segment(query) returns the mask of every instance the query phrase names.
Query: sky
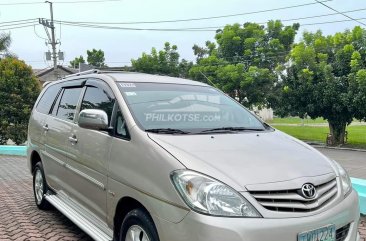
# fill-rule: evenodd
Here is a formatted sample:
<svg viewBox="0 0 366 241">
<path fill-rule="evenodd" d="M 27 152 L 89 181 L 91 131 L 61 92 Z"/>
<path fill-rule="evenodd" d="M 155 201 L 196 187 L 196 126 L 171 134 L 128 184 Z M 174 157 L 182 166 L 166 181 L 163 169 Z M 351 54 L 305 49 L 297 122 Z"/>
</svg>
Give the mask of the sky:
<svg viewBox="0 0 366 241">
<path fill-rule="evenodd" d="M 85 22 L 136 22 L 199 18 L 253 12 L 315 2 L 315 0 L 168 0 L 112 0 L 108 1 L 92 0 L 53 0 L 54 20 Z M 203 46 L 206 40 L 214 41 L 215 31 L 183 31 L 175 32 L 142 30 L 138 31 L 126 30 L 85 28 L 55 24 L 56 38 L 62 43 L 57 46 L 57 51 L 63 51 L 66 59 L 58 64 L 69 65 L 69 61 L 82 54 L 86 60 L 86 50 L 94 48 L 101 49 L 105 52 L 105 61 L 108 66 L 119 66 L 130 65 L 130 60 L 138 58 L 144 52 L 150 53 L 152 47 L 159 49 L 163 48 L 165 41 L 177 45 L 181 57 L 191 61 L 195 60 L 192 49 L 194 43 Z M 227 24 L 251 22 L 262 23 L 272 19 L 278 19 L 282 20 L 334 13 L 333 11 L 317 3 L 317 4 L 295 8 L 229 17 L 197 21 L 191 21 L 168 23 L 116 25 L 121 27 L 140 28 L 187 28 L 223 26 Z M 24 28 L 13 29 L 4 31 L 11 34 L 12 42 L 9 50 L 34 68 L 40 69 L 51 66 L 51 62 L 45 60 L 45 53 L 52 47 L 45 44 L 46 33 L 42 25 L 35 23 L 35 25 Z M 50 10 L 49 5 L 41 0 L 0 0 L 0 31 L 10 26 L 4 27 L 5 22 L 36 18 L 50 18 Z M 366 0 L 332 0 L 324 3 L 341 12 L 365 8 L 365 10 L 346 14 L 354 18 L 365 18 Z M 349 29 L 361 24 L 354 21 L 347 22 L 306 26 L 301 27 L 296 39 L 300 40 L 302 31 L 315 31 L 319 29 L 325 34 L 331 34 Z M 338 15 L 323 17 L 311 18 L 303 20 L 283 22 L 288 26 L 297 21 L 301 24 L 346 20 L 346 16 Z M 366 20 L 361 20 L 366 24 Z"/>
</svg>

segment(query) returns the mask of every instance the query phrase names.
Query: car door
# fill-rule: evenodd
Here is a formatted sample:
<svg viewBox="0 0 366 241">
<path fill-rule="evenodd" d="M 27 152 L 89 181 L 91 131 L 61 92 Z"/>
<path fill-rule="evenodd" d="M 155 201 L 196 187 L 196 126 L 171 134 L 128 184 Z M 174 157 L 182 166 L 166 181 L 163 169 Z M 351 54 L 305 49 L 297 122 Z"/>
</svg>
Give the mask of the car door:
<svg viewBox="0 0 366 241">
<path fill-rule="evenodd" d="M 49 185 L 54 183 L 54 175 L 50 175 L 48 178 L 48 169 L 52 170 L 55 163 L 46 152 L 45 147 L 49 128 L 47 123 L 48 121 L 50 112 L 52 109 L 53 104 L 57 98 L 61 90 L 60 84 L 54 84 L 45 88 L 40 99 L 36 105 L 31 115 L 29 123 L 28 134 L 28 146 L 31 146 L 27 151 L 37 148 L 43 162 L 43 167 L 46 172 L 46 179 Z"/>
<path fill-rule="evenodd" d="M 65 169 L 69 155 L 69 148 L 70 144 L 69 139 L 73 125 L 76 109 L 82 89 L 81 81 L 74 81 L 63 85 L 56 101 L 53 106 L 52 110 L 49 115 L 48 115 L 44 126 L 46 131 L 45 144 L 45 150 L 43 153 L 43 159 L 47 182 L 50 187 L 56 191 L 65 191 L 66 187 L 65 178 Z"/>
<path fill-rule="evenodd" d="M 69 169 L 67 175 L 67 179 L 69 183 L 69 188 L 68 192 L 70 196 L 104 221 L 106 220 L 106 197 L 107 175 L 107 166 L 109 158 L 111 143 L 113 137 L 106 131 L 99 131 L 82 128 L 75 124 L 72 129 L 71 136 L 74 140 L 71 146 L 70 151 Z M 115 101 L 114 95 L 108 85 L 103 81 L 95 79 L 89 79 L 86 83 L 84 92 L 80 107 L 80 111 L 87 109 L 95 109 L 104 110 L 107 114 L 110 123 Z"/>
</svg>

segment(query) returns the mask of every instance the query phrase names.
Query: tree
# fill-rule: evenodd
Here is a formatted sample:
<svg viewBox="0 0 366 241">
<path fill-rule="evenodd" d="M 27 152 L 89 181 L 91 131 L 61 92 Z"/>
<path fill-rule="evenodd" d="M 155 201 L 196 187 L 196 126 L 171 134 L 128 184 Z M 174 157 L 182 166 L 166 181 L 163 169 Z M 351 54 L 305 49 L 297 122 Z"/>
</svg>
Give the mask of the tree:
<svg viewBox="0 0 366 241">
<path fill-rule="evenodd" d="M 193 64 L 191 61 L 188 61 L 184 59 L 182 59 L 178 66 L 178 76 L 184 78 L 188 78 L 188 74 L 190 69 L 192 68 Z"/>
<path fill-rule="evenodd" d="M 36 77 L 33 75 L 32 68 L 16 58 L 8 57 L 0 60 L 0 144 L 5 144 L 9 138 L 17 144 L 21 144 L 25 142 L 27 137 L 27 126 L 32 108 L 40 92 L 40 84 Z"/>
<path fill-rule="evenodd" d="M 11 55 L 8 50 L 8 47 L 9 49 L 11 43 L 11 39 L 10 34 L 2 33 L 0 33 L 0 54 L 4 55 L 5 56 Z"/>
<path fill-rule="evenodd" d="M 197 65 L 193 66 L 189 73 L 190 77 L 196 80 L 205 82 L 215 85 L 247 107 L 260 106 L 270 106 L 274 103 L 273 98 L 273 90 L 277 81 L 276 67 L 280 64 L 286 62 L 286 56 L 290 51 L 299 25 L 285 26 L 279 21 L 269 21 L 266 27 L 255 23 L 251 23 L 228 25 L 222 30 L 217 31 L 215 37 L 217 44 L 207 41 L 204 48 L 194 45 L 193 47 L 194 53 L 197 57 Z"/>
<path fill-rule="evenodd" d="M 143 53 L 142 56 L 137 59 L 133 59 L 131 60 L 133 68 L 137 71 L 140 72 L 154 74 L 160 74 L 178 77 L 187 77 L 190 67 L 194 64 L 185 60 L 179 61 L 179 56 L 178 49 L 176 45 L 171 46 L 169 42 L 166 42 L 163 50 L 158 51 L 153 47 L 150 54 Z"/>
<path fill-rule="evenodd" d="M 85 61 L 82 55 L 78 56 L 80 57 L 75 57 L 75 59 L 71 61 L 70 62 L 70 67 L 74 68 L 78 68 L 80 63 L 85 63 Z"/>
<path fill-rule="evenodd" d="M 95 49 L 91 49 L 93 50 L 87 50 L 87 60 L 88 64 L 97 67 L 107 67 L 104 62 L 105 60 L 104 53 L 105 52 L 100 49 L 98 50 Z"/>
<path fill-rule="evenodd" d="M 366 115 L 366 44 L 366 31 L 360 27 L 356 27 L 351 31 L 347 31 L 328 36 L 324 36 L 320 30 L 314 33 L 306 32 L 303 35 L 303 40 L 295 45 L 288 58 L 288 64 L 282 67 L 279 72 L 282 80 L 282 107 L 279 112 L 283 114 L 297 112 L 301 118 L 306 114 L 313 118 L 322 117 L 328 121 L 330 132 L 330 144 L 335 145 L 344 144 L 346 126 L 352 122 L 353 118 L 365 119 Z"/>
<path fill-rule="evenodd" d="M 207 46 L 205 47 L 201 47 L 196 44 L 194 44 L 194 46 L 192 48 L 194 52 L 194 55 L 197 56 L 197 62 L 201 59 L 208 56 L 213 54 L 213 52 L 216 48 L 216 44 L 210 41 L 206 41 L 205 45 Z"/>
</svg>

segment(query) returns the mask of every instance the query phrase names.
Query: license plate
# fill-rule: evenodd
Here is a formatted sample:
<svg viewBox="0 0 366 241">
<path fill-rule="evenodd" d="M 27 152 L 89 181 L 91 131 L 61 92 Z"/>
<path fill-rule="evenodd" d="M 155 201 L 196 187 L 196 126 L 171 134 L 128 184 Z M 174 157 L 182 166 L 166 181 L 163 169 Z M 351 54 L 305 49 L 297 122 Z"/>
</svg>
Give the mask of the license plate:
<svg viewBox="0 0 366 241">
<path fill-rule="evenodd" d="M 304 232 L 298 234 L 298 241 L 336 241 L 336 230 L 335 225 L 330 225 L 317 229 Z"/>
</svg>

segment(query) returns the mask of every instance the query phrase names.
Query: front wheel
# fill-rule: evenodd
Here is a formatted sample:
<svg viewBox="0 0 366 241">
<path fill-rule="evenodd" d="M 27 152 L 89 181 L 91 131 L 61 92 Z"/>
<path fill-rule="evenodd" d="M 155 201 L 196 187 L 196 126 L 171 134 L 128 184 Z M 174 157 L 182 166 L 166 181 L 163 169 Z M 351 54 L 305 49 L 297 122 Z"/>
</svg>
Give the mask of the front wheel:
<svg viewBox="0 0 366 241">
<path fill-rule="evenodd" d="M 119 241 L 160 241 L 154 224 L 152 220 L 149 215 L 147 215 L 145 211 L 141 209 L 134 209 L 127 214 L 121 226 L 120 235 Z"/>
<path fill-rule="evenodd" d="M 47 193 L 48 189 L 47 183 L 46 182 L 42 164 L 40 163 L 42 162 L 38 162 L 35 167 L 34 169 L 33 176 L 33 188 L 36 204 L 39 209 L 46 210 L 50 208 L 50 204 L 48 202 L 45 198 L 45 194 Z"/>
</svg>

